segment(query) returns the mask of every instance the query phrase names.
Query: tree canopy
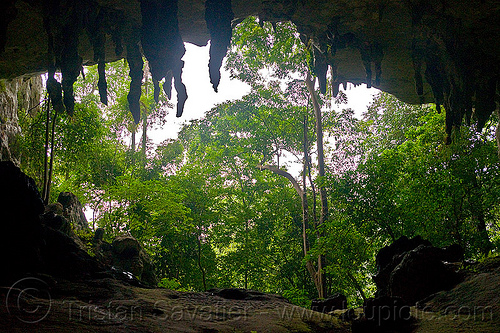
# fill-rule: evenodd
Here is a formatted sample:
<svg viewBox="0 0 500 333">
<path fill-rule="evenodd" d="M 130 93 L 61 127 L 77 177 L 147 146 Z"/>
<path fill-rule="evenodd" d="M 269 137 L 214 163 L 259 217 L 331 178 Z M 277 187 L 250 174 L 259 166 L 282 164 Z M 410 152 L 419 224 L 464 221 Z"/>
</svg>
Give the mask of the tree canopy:
<svg viewBox="0 0 500 333">
<path fill-rule="evenodd" d="M 232 76 L 250 84 L 251 92 L 239 100 L 225 102 L 206 112 L 204 117 L 185 124 L 176 138 L 154 146 L 148 138 L 149 129 L 155 124 L 163 125 L 164 115 L 173 107 L 168 100 L 154 101 L 152 82 L 147 80 L 142 85 L 141 120 L 136 126 L 128 110 L 127 94 L 130 83 L 123 62 L 108 64 L 108 107 L 99 103 L 96 67 L 85 68 L 86 78 L 78 80 L 75 90 L 75 116 L 57 115 L 47 103 L 40 114 L 19 113 L 23 134 L 21 166 L 43 188 L 47 185 L 47 169 L 51 171 L 48 201 L 54 201 L 60 191 L 73 191 L 93 214 L 92 226 L 105 229 L 107 238 L 127 232 L 138 239 L 152 257 L 162 286 L 185 290 L 205 290 L 215 287 L 243 287 L 282 294 L 296 304 L 307 306 L 312 298 L 342 292 L 354 305 L 373 294 L 374 259 L 378 249 L 401 236 L 420 235 L 439 247 L 457 243 L 464 247 L 468 258 L 476 258 L 498 252 L 500 241 L 499 219 L 500 175 L 494 129 L 490 122 L 480 134 L 466 126 L 456 130 L 451 145 L 444 145 L 445 116 L 432 105 L 413 106 L 405 104 L 385 93 L 379 93 L 360 118 L 351 109 L 335 112 L 334 103 L 341 104 L 347 99 L 341 91 L 336 97 L 331 87 L 322 95 L 311 76 L 310 51 L 299 41 L 299 35 L 290 23 L 261 24 L 251 17 L 235 27 L 226 65 Z M 135 140 L 136 132 L 141 134 L 140 142 Z"/>
</svg>

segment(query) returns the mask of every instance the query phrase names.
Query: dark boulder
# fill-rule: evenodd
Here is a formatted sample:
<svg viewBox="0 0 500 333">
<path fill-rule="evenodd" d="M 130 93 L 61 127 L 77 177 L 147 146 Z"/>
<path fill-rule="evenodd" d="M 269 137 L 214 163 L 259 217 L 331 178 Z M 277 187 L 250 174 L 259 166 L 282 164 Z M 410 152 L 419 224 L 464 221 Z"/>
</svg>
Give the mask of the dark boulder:
<svg viewBox="0 0 500 333">
<path fill-rule="evenodd" d="M 267 300 L 276 299 L 285 300 L 285 298 L 279 295 L 267 294 L 258 291 L 241 288 L 226 288 L 224 289 L 214 288 L 207 291 L 214 296 L 218 296 L 225 299 L 236 300 L 244 300 L 263 301 Z"/>
<path fill-rule="evenodd" d="M 126 272 L 130 272 L 133 276 L 137 278 L 142 282 L 148 285 L 156 286 L 158 282 L 150 257 L 141 246 L 137 239 L 131 236 L 118 236 L 113 241 L 111 246 L 112 252 L 111 260 L 113 266 Z M 106 250 L 103 246 L 104 242 L 101 242 L 101 249 Z"/>
<path fill-rule="evenodd" d="M 104 230 L 105 229 L 101 228 L 96 229 L 96 230 L 94 234 L 93 241 L 94 243 L 101 242 L 103 241 L 104 235 Z"/>
<path fill-rule="evenodd" d="M 448 262 L 462 262 L 464 259 L 464 248 L 457 244 L 452 244 L 452 245 L 442 248 L 441 255 L 441 260 Z"/>
<path fill-rule="evenodd" d="M 76 231 L 81 230 L 86 231 L 90 230 L 87 220 L 83 211 L 83 207 L 77 197 L 73 193 L 69 192 L 61 192 L 58 197 L 58 201 L 63 207 L 63 216 L 68 219 L 70 223 Z"/>
<path fill-rule="evenodd" d="M 442 249 L 429 246 L 420 245 L 420 246 L 404 255 L 400 263 L 394 269 L 391 273 L 389 282 L 390 294 L 393 296 L 400 296 L 412 304 L 429 296 L 437 292 L 450 289 L 462 280 L 461 275 L 455 271 L 454 267 L 446 264 L 443 260 L 445 256 Z"/>
<path fill-rule="evenodd" d="M 345 321 L 349 322 L 354 321 L 357 317 L 355 310 L 353 308 L 349 308 L 351 309 L 348 309 L 344 312 L 341 314 L 339 318 L 343 321 Z"/>
<path fill-rule="evenodd" d="M 2 264 L 2 274 L 0 274 L 0 283 L 8 283 L 29 272 L 33 272 L 40 268 L 42 262 L 40 254 L 41 240 L 41 226 L 39 215 L 43 213 L 44 206 L 36 186 L 34 180 L 27 176 L 17 167 L 11 162 L 0 162 L 0 261 Z"/>
<path fill-rule="evenodd" d="M 72 230 L 67 220 L 62 216 L 56 214 L 61 207 L 52 205 L 45 209 L 33 179 L 27 176 L 11 162 L 0 162 L 0 257 L 3 267 L 3 272 L 0 276 L 0 283 L 10 283 L 19 278 L 32 274 L 42 273 L 69 279 L 79 279 L 90 276 L 103 268 L 97 261 L 88 254 L 76 236 L 72 236 Z"/>
<path fill-rule="evenodd" d="M 318 312 L 327 313 L 331 312 L 335 310 L 342 310 L 347 309 L 347 298 L 343 294 L 337 293 L 325 299 L 317 299 L 312 301 L 311 305 L 311 309 Z"/>
<path fill-rule="evenodd" d="M 221 297 L 225 299 L 240 300 L 247 300 L 251 298 L 253 296 L 246 289 L 238 288 L 228 288 L 224 289 L 212 289 L 208 291 L 213 294 Z"/>
<path fill-rule="evenodd" d="M 395 256 L 402 254 L 414 249 L 420 245 L 432 246 L 432 244 L 428 241 L 423 239 L 418 235 L 413 238 L 409 239 L 405 236 L 402 236 L 395 241 L 391 244 L 380 249 L 376 256 L 376 264 L 379 271 L 389 265 Z"/>
<path fill-rule="evenodd" d="M 58 215 L 62 216 L 64 212 L 64 209 L 61 203 L 57 202 L 55 203 L 49 204 L 46 206 L 45 207 L 45 213 L 47 213 L 51 212 L 57 215 Z"/>
<path fill-rule="evenodd" d="M 376 256 L 377 274 L 372 277 L 377 286 L 376 297 L 390 295 L 390 290 L 389 286 L 390 276 L 395 267 L 400 263 L 405 253 L 414 249 L 420 245 L 430 246 L 432 244 L 428 241 L 423 239 L 419 236 L 409 239 L 405 236 L 402 236 L 391 244 L 380 249 Z"/>
<path fill-rule="evenodd" d="M 52 211 L 47 211 L 47 212 L 43 214 L 40 216 L 42 225 L 44 225 L 53 229 L 56 230 L 60 231 L 65 234 L 69 236 L 73 233 L 72 232 L 71 226 L 69 222 L 66 218 L 61 215 L 57 215 Z"/>
<path fill-rule="evenodd" d="M 92 257 L 76 242 L 74 238 L 59 230 L 46 226 L 43 230 L 43 236 L 44 244 L 41 249 L 44 262 L 43 272 L 54 276 L 72 280 L 78 280 L 91 277 L 98 272 L 106 269 L 99 262 Z"/>
<path fill-rule="evenodd" d="M 141 249 L 141 247 L 137 239 L 131 236 L 118 236 L 113 240 L 112 245 L 113 251 L 117 258 L 129 259 L 138 256 Z"/>
<path fill-rule="evenodd" d="M 461 277 L 455 270 L 453 265 L 449 265 L 448 262 L 455 262 L 463 260 L 463 248 L 457 244 L 442 248 L 433 247 L 431 243 L 418 236 L 411 239 L 403 236 L 390 245 L 381 249 L 377 255 L 376 260 L 378 270 L 373 279 L 377 286 L 376 296 L 399 296 L 412 304 L 436 292 L 449 289 L 461 281 Z"/>
</svg>

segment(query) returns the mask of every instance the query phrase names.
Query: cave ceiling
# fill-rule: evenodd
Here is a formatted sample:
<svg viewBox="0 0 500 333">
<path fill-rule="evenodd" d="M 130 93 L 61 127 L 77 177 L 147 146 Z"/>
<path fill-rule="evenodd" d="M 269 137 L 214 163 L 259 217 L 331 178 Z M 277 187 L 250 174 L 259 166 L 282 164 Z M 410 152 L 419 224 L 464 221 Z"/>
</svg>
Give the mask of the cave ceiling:
<svg viewBox="0 0 500 333">
<path fill-rule="evenodd" d="M 170 96 L 174 87 L 178 97 L 177 116 L 181 116 L 189 88 L 182 83 L 184 41 L 203 46 L 211 39 L 210 64 L 210 80 L 216 92 L 220 78 L 219 69 L 231 37 L 231 25 L 250 15 L 258 16 L 261 21 L 291 21 L 296 24 L 302 40 L 314 54 L 313 68 L 320 81 L 320 90 L 325 91 L 327 69 L 330 68 L 332 88 L 335 93 L 339 85 L 348 82 L 376 87 L 410 103 L 422 103 L 433 102 L 444 107 L 447 114 L 446 125 L 448 133 L 463 122 L 476 121 L 478 129 L 482 128 L 496 108 L 499 99 L 498 84 L 500 73 L 500 0 L 484 0 L 457 1 L 445 0 L 375 0 L 367 1 L 349 0 L 82 0 L 3 0 L 0 4 L 0 78 L 10 78 L 44 72 L 48 72 L 47 88 L 54 107 L 73 113 L 73 85 L 83 65 L 98 64 L 101 101 L 107 103 L 106 90 L 105 63 L 124 58 L 128 61 L 132 81 L 128 98 L 131 111 L 135 119 L 139 119 L 139 101 L 142 79 L 143 56 L 149 61 L 156 97 L 162 92 Z M 57 70 L 63 74 L 60 83 L 54 75 Z M 161 92 L 158 83 L 164 79 L 166 83 Z"/>
</svg>

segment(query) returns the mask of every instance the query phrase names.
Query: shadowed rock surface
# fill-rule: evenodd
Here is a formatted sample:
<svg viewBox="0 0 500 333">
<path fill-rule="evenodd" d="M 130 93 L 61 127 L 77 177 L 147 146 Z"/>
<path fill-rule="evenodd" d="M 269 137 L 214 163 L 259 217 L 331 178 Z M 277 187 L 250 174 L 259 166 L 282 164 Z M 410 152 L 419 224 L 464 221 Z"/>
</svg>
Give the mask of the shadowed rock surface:
<svg viewBox="0 0 500 333">
<path fill-rule="evenodd" d="M 451 262 L 459 262 L 463 260 L 463 249 L 457 245 L 441 248 L 434 247 L 427 241 L 418 236 L 411 239 L 402 236 L 392 244 L 381 249 L 376 256 L 377 272 L 373 279 L 377 286 L 376 297 L 387 296 L 399 296 L 412 305 L 434 293 L 451 288 L 463 279 L 462 275 L 458 273 L 455 265 L 449 264 Z"/>
<path fill-rule="evenodd" d="M 69 221 L 75 230 L 80 231 L 90 231 L 88 223 L 83 211 L 83 207 L 79 200 L 73 193 L 67 192 L 61 192 L 58 197 L 58 202 L 62 205 L 63 209 L 63 214 Z"/>
<path fill-rule="evenodd" d="M 73 84 L 83 65 L 99 63 L 99 89 L 102 101 L 107 102 L 104 63 L 126 57 L 131 67 L 130 108 L 137 122 L 139 114 L 138 104 L 142 74 L 140 56 L 141 47 L 150 65 L 157 97 L 159 80 L 166 79 L 165 92 L 169 95 L 172 77 L 179 99 L 177 115 L 181 115 L 187 92 L 181 80 L 183 47 L 181 41 L 204 45 L 211 38 L 210 78 L 217 90 L 219 68 L 230 38 L 230 25 L 250 15 L 257 15 L 261 21 L 275 22 L 289 20 L 296 24 L 302 40 L 307 45 L 314 58 L 312 64 L 315 73 L 319 78 L 321 91 L 325 91 L 327 68 L 332 71 L 332 91 L 337 93 L 339 85 L 348 82 L 376 87 L 410 103 L 436 102 L 446 108 L 446 125 L 449 142 L 452 129 L 464 122 L 475 121 L 478 129 L 482 128 L 495 110 L 498 99 L 498 82 L 500 75 L 500 4 L 494 0 L 451 1 L 409 0 L 336 1 L 322 0 L 288 1 L 276 0 L 215 0 L 211 1 L 197 0 L 83 0 L 79 1 L 57 0 L 10 0 L 2 2 L 0 21 L 0 78 L 12 78 L 22 75 L 48 71 L 51 98 L 60 109 L 66 108 L 68 114 L 73 112 Z M 55 70 L 61 70 L 63 78 L 60 83 L 53 79 Z"/>
<path fill-rule="evenodd" d="M 337 293 L 323 300 L 319 299 L 312 301 L 311 305 L 311 309 L 318 312 L 327 313 L 331 312 L 335 310 L 342 310 L 347 309 L 347 300 L 346 296 L 341 294 Z"/>
</svg>

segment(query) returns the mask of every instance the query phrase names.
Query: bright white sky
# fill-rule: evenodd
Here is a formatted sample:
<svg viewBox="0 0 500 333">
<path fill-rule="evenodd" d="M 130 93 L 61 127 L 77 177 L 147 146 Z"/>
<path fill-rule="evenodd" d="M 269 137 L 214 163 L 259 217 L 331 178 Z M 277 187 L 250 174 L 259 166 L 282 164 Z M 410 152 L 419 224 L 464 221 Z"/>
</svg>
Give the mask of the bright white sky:
<svg viewBox="0 0 500 333">
<path fill-rule="evenodd" d="M 235 100 L 240 98 L 249 93 L 250 87 L 246 84 L 237 80 L 230 80 L 228 72 L 221 68 L 221 81 L 218 89 L 219 93 L 214 92 L 208 75 L 209 47 L 199 47 L 192 44 L 185 43 L 186 53 L 183 58 L 185 62 L 183 73 L 183 81 L 187 88 L 188 98 L 185 105 L 183 116 L 180 118 L 175 118 L 175 110 L 171 110 L 167 117 L 167 123 L 163 128 L 151 131 L 151 139 L 157 144 L 167 139 L 171 139 L 175 138 L 183 123 L 193 119 L 198 119 L 202 118 L 205 112 L 210 110 L 217 104 L 230 100 Z M 364 85 L 356 87 L 349 85 L 346 92 L 349 104 L 336 106 L 337 109 L 353 108 L 359 118 L 378 91 L 379 90 L 373 88 L 369 89 Z M 172 95 L 174 106 L 176 103 L 176 95 L 174 89 Z"/>
</svg>

